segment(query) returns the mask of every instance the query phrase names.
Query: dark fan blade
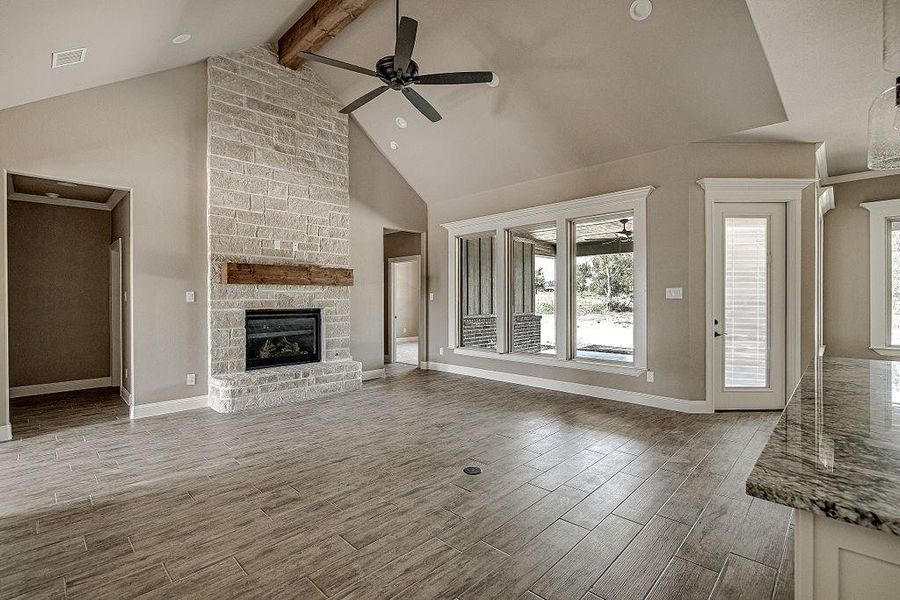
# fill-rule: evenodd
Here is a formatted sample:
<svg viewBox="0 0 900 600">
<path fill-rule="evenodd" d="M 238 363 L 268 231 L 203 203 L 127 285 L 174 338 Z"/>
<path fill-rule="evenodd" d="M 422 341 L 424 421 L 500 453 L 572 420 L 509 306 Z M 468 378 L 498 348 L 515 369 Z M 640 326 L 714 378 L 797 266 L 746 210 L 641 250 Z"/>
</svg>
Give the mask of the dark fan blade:
<svg viewBox="0 0 900 600">
<path fill-rule="evenodd" d="M 425 116 L 432 122 L 437 122 L 443 117 L 435 110 L 433 106 L 429 103 L 420 95 L 409 87 L 401 89 L 403 93 L 412 104 Z"/>
<path fill-rule="evenodd" d="M 400 19 L 397 33 L 394 58 L 394 68 L 397 73 L 402 74 L 406 73 L 410 63 L 416 39 L 417 25 L 417 21 L 405 16 Z"/>
<path fill-rule="evenodd" d="M 489 83 L 495 75 L 491 72 L 458 72 L 420 75 L 414 79 L 414 83 L 425 85 L 449 85 L 468 84 Z"/>
<path fill-rule="evenodd" d="M 339 112 L 343 114 L 349 114 L 380 95 L 390 88 L 387 86 L 382 86 L 367 93 L 342 109 Z"/>
<path fill-rule="evenodd" d="M 300 52 L 300 55 L 307 60 L 316 62 L 367 75 L 378 77 L 377 73 L 373 70 L 358 66 L 348 63 L 307 52 Z"/>
</svg>

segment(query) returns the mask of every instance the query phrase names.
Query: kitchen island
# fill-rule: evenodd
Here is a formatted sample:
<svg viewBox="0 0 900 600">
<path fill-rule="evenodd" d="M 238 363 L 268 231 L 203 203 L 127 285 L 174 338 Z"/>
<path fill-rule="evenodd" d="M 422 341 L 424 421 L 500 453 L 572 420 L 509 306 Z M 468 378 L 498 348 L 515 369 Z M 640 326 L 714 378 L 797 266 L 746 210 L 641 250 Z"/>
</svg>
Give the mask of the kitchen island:
<svg viewBox="0 0 900 600">
<path fill-rule="evenodd" d="M 795 599 L 804 600 L 900 598 L 900 362 L 834 358 L 820 358 L 807 369 L 746 482 L 747 494 L 797 509 L 795 513 Z"/>
</svg>

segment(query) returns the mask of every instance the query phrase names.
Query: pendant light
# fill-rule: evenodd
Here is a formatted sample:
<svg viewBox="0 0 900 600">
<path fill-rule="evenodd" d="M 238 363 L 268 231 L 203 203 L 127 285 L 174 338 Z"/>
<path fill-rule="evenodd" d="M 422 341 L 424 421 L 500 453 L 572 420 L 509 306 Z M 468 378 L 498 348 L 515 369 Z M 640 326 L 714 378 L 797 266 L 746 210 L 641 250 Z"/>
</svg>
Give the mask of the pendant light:
<svg viewBox="0 0 900 600">
<path fill-rule="evenodd" d="M 895 84 L 877 96 L 869 109 L 868 122 L 868 169 L 877 170 L 900 169 L 900 77 L 896 78 Z M 893 73 L 900 73 L 900 0 L 883 0 L 883 68 Z"/>
</svg>

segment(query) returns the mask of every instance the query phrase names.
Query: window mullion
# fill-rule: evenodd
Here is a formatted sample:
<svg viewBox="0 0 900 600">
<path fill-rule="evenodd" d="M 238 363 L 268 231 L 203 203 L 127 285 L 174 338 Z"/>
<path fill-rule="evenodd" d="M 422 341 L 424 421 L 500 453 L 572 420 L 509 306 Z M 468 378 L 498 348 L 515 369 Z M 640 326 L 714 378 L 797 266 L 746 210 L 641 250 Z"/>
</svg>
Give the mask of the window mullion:
<svg viewBox="0 0 900 600">
<path fill-rule="evenodd" d="M 508 343 L 509 337 L 508 318 L 509 310 L 507 294 L 507 281 L 509 277 L 509 267 L 507 258 L 509 247 L 508 236 L 503 227 L 497 227 L 495 235 L 495 244 L 494 271 L 496 275 L 494 279 L 494 308 L 496 320 L 496 350 L 499 354 L 508 352 Z"/>
<path fill-rule="evenodd" d="M 571 330 L 571 318 L 572 314 L 570 296 L 571 282 L 572 276 L 570 267 L 571 263 L 570 223 L 565 219 L 560 217 L 557 221 L 556 285 L 556 344 L 558 360 L 568 360 L 572 357 Z"/>
</svg>

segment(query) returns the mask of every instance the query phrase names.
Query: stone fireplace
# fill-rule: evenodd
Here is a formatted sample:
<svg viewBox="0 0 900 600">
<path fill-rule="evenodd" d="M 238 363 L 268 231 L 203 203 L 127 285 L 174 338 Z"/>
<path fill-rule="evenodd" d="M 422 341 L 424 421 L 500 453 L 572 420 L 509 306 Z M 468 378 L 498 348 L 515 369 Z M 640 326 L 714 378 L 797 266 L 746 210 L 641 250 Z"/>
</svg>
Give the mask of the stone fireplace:
<svg viewBox="0 0 900 600">
<path fill-rule="evenodd" d="M 276 55 L 266 48 L 252 48 L 208 60 L 208 194 L 210 407 L 222 412 L 301 401 L 361 387 L 361 364 L 350 357 L 350 287 L 316 285 L 225 284 L 219 273 L 225 262 L 289 265 L 304 264 L 340 268 L 350 267 L 348 140 L 347 117 L 338 113 L 342 105 L 308 66 L 296 72 L 278 65 Z"/>
</svg>

